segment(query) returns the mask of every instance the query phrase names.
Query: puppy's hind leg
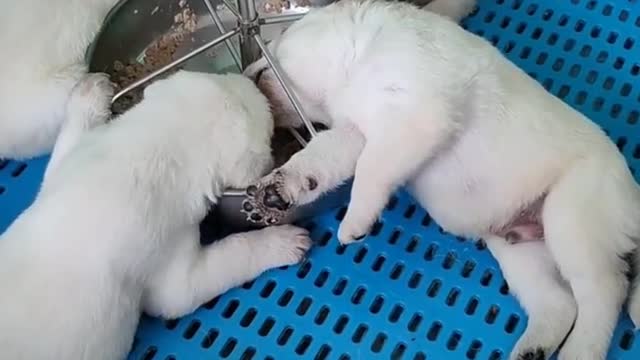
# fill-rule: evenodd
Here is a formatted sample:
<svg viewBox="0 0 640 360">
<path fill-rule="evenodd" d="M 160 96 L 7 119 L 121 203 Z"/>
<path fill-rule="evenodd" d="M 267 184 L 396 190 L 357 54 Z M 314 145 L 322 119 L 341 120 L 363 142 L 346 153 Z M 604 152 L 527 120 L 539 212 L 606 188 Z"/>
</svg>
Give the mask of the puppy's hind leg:
<svg viewBox="0 0 640 360">
<path fill-rule="evenodd" d="M 60 162 L 66 155 L 77 143 L 80 137 L 87 131 L 97 126 L 106 122 L 111 114 L 110 109 L 114 88 L 107 75 L 96 73 L 92 73 L 85 76 L 73 89 L 66 107 L 66 119 L 62 126 L 61 130 L 54 147 L 45 174 L 45 179 L 58 166 Z"/>
<path fill-rule="evenodd" d="M 332 190 L 354 175 L 357 160 L 364 146 L 365 140 L 360 131 L 353 126 L 347 126 L 334 128 L 319 133 L 304 149 L 293 155 L 289 161 L 263 178 L 248 191 L 247 199 L 243 205 L 243 209 L 247 214 L 249 219 L 260 219 L 256 222 L 266 222 L 270 219 L 279 221 L 293 205 L 302 205 L 312 202 L 325 193 Z"/>
<path fill-rule="evenodd" d="M 290 225 L 282 225 L 244 233 L 234 234 L 203 248 L 199 243 L 199 229 L 195 227 L 179 241 L 179 248 L 172 253 L 168 264 L 163 264 L 151 278 L 144 296 L 144 311 L 151 315 L 167 318 L 175 318 L 188 314 L 207 301 L 234 287 L 253 279 L 268 269 L 295 264 L 302 260 L 312 243 L 306 230 Z"/>
<path fill-rule="evenodd" d="M 375 110 L 380 118 L 373 119 L 369 121 L 379 127 L 374 134 L 367 134 L 366 144 L 357 162 L 351 196 L 347 211 L 338 231 L 338 239 L 343 244 L 349 244 L 364 237 L 369 231 L 384 208 L 393 192 L 412 177 L 418 169 L 452 138 L 459 125 L 453 121 L 444 108 L 437 108 L 447 102 L 439 102 L 434 99 L 429 104 L 429 109 L 412 113 L 403 118 L 404 111 L 379 111 Z"/>
<path fill-rule="evenodd" d="M 527 328 L 516 344 L 510 355 L 510 360 L 520 360 L 524 359 L 541 360 L 548 359 L 566 337 L 574 322 L 577 311 L 576 303 L 567 285 L 563 282 L 550 253 L 543 241 L 533 241 L 515 244 L 508 243 L 506 239 L 499 237 L 486 237 L 485 241 L 489 249 L 498 262 L 512 294 L 518 299 L 528 316 Z"/>
<path fill-rule="evenodd" d="M 569 282 L 578 307 L 578 314 L 572 331 L 559 354 L 559 360 L 604 360 L 628 289 L 627 271 L 628 267 L 623 255 L 633 250 L 635 246 L 616 222 L 615 208 L 618 202 L 611 194 L 616 194 L 614 176 L 606 172 L 615 172 L 616 163 L 611 158 L 596 163 L 591 159 L 585 159 L 570 169 L 550 191 L 545 201 L 542 214 L 546 243 L 554 257 L 562 275 Z"/>
</svg>

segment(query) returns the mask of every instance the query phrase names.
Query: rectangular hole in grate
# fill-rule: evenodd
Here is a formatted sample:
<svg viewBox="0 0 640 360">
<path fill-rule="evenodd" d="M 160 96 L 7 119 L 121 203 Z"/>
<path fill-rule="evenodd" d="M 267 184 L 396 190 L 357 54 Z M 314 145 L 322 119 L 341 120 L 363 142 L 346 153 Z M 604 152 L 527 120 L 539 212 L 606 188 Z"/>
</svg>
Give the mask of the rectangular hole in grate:
<svg viewBox="0 0 640 360">
<path fill-rule="evenodd" d="M 435 243 L 430 243 L 424 255 L 424 259 L 427 261 L 432 261 L 434 258 L 436 254 L 438 249 L 438 245 Z"/>
<path fill-rule="evenodd" d="M 511 314 L 513 315 L 510 315 L 506 324 L 505 325 L 505 332 L 509 334 L 512 334 L 515 330 L 520 320 L 519 316 L 515 314 Z"/>
<path fill-rule="evenodd" d="M 456 260 L 456 254 L 452 252 L 448 252 L 445 257 L 442 263 L 442 267 L 446 270 L 447 270 L 451 269 L 454 265 Z"/>
<path fill-rule="evenodd" d="M 351 359 L 350 355 L 346 354 L 342 354 L 339 358 L 339 360 L 351 360 Z"/>
<path fill-rule="evenodd" d="M 353 259 L 354 263 L 358 264 L 362 262 L 366 255 L 368 251 L 368 250 L 366 246 L 362 246 L 355 254 Z"/>
<path fill-rule="evenodd" d="M 201 325 L 201 322 L 197 320 L 192 320 L 188 326 L 182 334 L 183 338 L 188 340 L 193 338 L 196 333 L 199 329 Z"/>
<path fill-rule="evenodd" d="M 244 352 L 241 354 L 240 359 L 241 360 L 249 360 L 253 359 L 256 353 L 256 349 L 250 346 L 251 347 L 246 348 Z"/>
<path fill-rule="evenodd" d="M 315 280 L 314 283 L 315 286 L 320 288 L 324 286 L 329 276 L 329 271 L 325 269 L 323 269 L 318 275 Z"/>
<path fill-rule="evenodd" d="M 251 281 L 245 282 L 241 287 L 246 290 L 252 289 L 250 288 L 254 285 L 255 281 L 253 280 Z"/>
<path fill-rule="evenodd" d="M 386 257 L 382 255 L 378 255 L 372 265 L 371 268 L 374 272 L 376 272 L 380 271 L 386 260 Z"/>
<path fill-rule="evenodd" d="M 370 305 L 369 310 L 372 314 L 376 314 L 380 312 L 381 309 L 384 304 L 384 299 L 381 295 L 377 295 L 374 299 Z"/>
<path fill-rule="evenodd" d="M 339 221 L 343 221 L 345 214 L 346 216 L 347 208 L 346 206 L 341 208 L 336 212 L 336 216 L 335 219 Z"/>
<path fill-rule="evenodd" d="M 401 230 L 396 228 L 397 229 L 394 229 L 390 236 L 388 240 L 388 243 L 393 245 L 397 243 L 402 233 Z"/>
<path fill-rule="evenodd" d="M 416 235 L 415 235 L 413 236 L 412 236 L 409 242 L 405 248 L 405 251 L 409 253 L 414 253 L 419 243 L 420 237 Z"/>
<path fill-rule="evenodd" d="M 319 246 L 322 247 L 326 246 L 330 240 L 333 236 L 334 235 L 330 232 L 325 232 L 320 239 L 318 243 Z"/>
<path fill-rule="evenodd" d="M 263 337 L 269 336 L 268 335 L 275 324 L 275 319 L 271 317 L 266 318 L 258 330 L 258 334 Z"/>
<path fill-rule="evenodd" d="M 403 215 L 406 219 L 410 219 L 415 213 L 417 208 L 416 205 L 412 204 L 413 205 L 408 206 Z"/>
<path fill-rule="evenodd" d="M 467 351 L 466 355 L 468 359 L 473 360 L 477 358 L 477 355 L 480 351 L 482 347 L 482 343 L 478 340 L 473 340 L 470 345 Z"/>
<path fill-rule="evenodd" d="M 300 316 L 304 316 L 305 315 L 312 304 L 312 300 L 309 296 L 305 296 L 299 304 L 296 310 L 296 314 Z"/>
<path fill-rule="evenodd" d="M 9 162 L 8 160 L 0 159 L 0 170 L 2 170 L 8 166 Z"/>
<path fill-rule="evenodd" d="M 210 329 L 202 340 L 201 343 L 201 347 L 205 349 L 206 349 L 210 348 L 218 337 L 219 335 L 219 330 L 215 329 Z"/>
<path fill-rule="evenodd" d="M 336 283 L 333 289 L 332 288 L 332 293 L 337 296 L 341 295 L 344 291 L 348 282 L 346 278 L 342 277 Z"/>
<path fill-rule="evenodd" d="M 490 355 L 489 358 L 489 360 L 501 360 L 502 358 L 502 352 L 499 350 L 493 350 Z"/>
<path fill-rule="evenodd" d="M 311 265 L 312 267 L 311 261 L 307 260 L 300 266 L 296 274 L 297 277 L 301 279 L 305 278 L 311 269 Z"/>
<path fill-rule="evenodd" d="M 392 309 L 390 313 L 388 318 L 390 323 L 396 323 L 399 319 L 404 311 L 404 307 L 399 304 L 395 304 Z"/>
<path fill-rule="evenodd" d="M 427 360 L 426 354 L 424 352 L 420 351 L 416 353 L 413 359 L 414 360 Z"/>
<path fill-rule="evenodd" d="M 157 348 L 154 346 L 150 346 L 152 347 L 147 348 L 142 357 L 142 360 L 150 360 L 154 358 L 154 357 L 157 353 Z"/>
<path fill-rule="evenodd" d="M 21 163 L 11 172 L 11 176 L 15 178 L 15 177 L 19 177 L 24 171 L 27 167 L 27 164 L 23 163 Z"/>
<path fill-rule="evenodd" d="M 464 278 L 468 278 L 476 267 L 476 263 L 475 262 L 471 260 L 467 260 L 464 264 L 461 271 L 461 276 Z"/>
<path fill-rule="evenodd" d="M 394 210 L 397 205 L 398 201 L 398 199 L 396 196 L 392 196 L 386 206 L 386 208 L 389 212 L 390 211 Z"/>
<path fill-rule="evenodd" d="M 293 333 L 293 328 L 292 328 L 288 326 L 284 328 L 280 334 L 277 339 L 277 344 L 281 346 L 282 346 L 286 345 L 290 338 Z"/>
<path fill-rule="evenodd" d="M 234 338 L 229 338 L 225 343 L 221 349 L 219 353 L 219 355 L 223 358 L 228 358 L 233 352 L 234 351 L 237 344 L 237 340 Z"/>
<path fill-rule="evenodd" d="M 481 285 L 486 287 L 486 286 L 490 285 L 491 281 L 493 277 L 493 272 L 492 274 L 491 270 L 486 270 L 480 279 L 480 283 Z"/>
<path fill-rule="evenodd" d="M 407 329 L 411 332 L 416 332 L 421 323 L 423 319 L 423 315 L 419 313 L 415 313 L 410 320 L 407 326 Z"/>
<path fill-rule="evenodd" d="M 335 324 L 334 323 L 333 331 L 337 334 L 342 334 L 342 333 L 346 327 L 349 321 L 349 318 L 345 315 L 341 315 L 337 320 Z"/>
<path fill-rule="evenodd" d="M 434 279 L 427 290 L 427 296 L 433 298 L 437 296 L 439 292 L 442 285 L 442 281 L 438 279 Z"/>
<path fill-rule="evenodd" d="M 292 290 L 291 289 L 287 289 L 280 297 L 278 300 L 278 305 L 282 307 L 284 307 L 288 305 L 292 298 L 294 294 Z"/>
<path fill-rule="evenodd" d="M 392 352 L 391 355 L 390 359 L 396 360 L 397 359 L 402 359 L 406 350 L 407 347 L 408 346 L 402 343 L 398 343 Z"/>
<path fill-rule="evenodd" d="M 493 324 L 498 316 L 500 309 L 497 305 L 491 305 L 487 312 L 485 316 L 485 322 L 488 324 Z"/>
<path fill-rule="evenodd" d="M 450 336 L 447 342 L 447 349 L 451 351 L 456 350 L 462 337 L 461 333 L 457 331 L 454 331 Z"/>
<path fill-rule="evenodd" d="M 352 342 L 357 344 L 361 342 L 363 338 L 366 334 L 368 330 L 368 326 L 364 324 L 360 324 L 356 329 L 353 334 L 352 337 Z"/>
<path fill-rule="evenodd" d="M 410 278 L 408 283 L 408 287 L 412 289 L 416 289 L 419 285 L 423 276 L 420 272 L 414 272 Z"/>
<path fill-rule="evenodd" d="M 396 280 L 400 277 L 403 272 L 405 267 L 404 264 L 400 263 L 396 263 L 398 264 L 395 264 L 389 276 L 391 280 Z"/>
<path fill-rule="evenodd" d="M 179 319 L 171 319 L 169 320 L 165 320 L 164 323 L 165 327 L 169 330 L 172 330 L 176 328 L 179 322 Z"/>
<path fill-rule="evenodd" d="M 471 315 L 475 314 L 476 311 L 479 303 L 479 299 L 475 296 L 470 299 L 465 308 L 465 312 L 467 315 Z"/>
<path fill-rule="evenodd" d="M 371 351 L 375 353 L 380 353 L 382 350 L 387 340 L 387 335 L 384 333 L 378 333 L 375 338 L 374 341 L 371 346 Z"/>
<path fill-rule="evenodd" d="M 427 333 L 427 339 L 430 341 L 436 341 L 442 329 L 442 323 L 435 321 L 431 326 L 428 332 Z"/>
<path fill-rule="evenodd" d="M 239 324 L 243 327 L 249 327 L 255 318 L 257 314 L 257 310 L 253 307 L 247 310 L 247 311 L 242 318 Z"/>
<path fill-rule="evenodd" d="M 228 304 L 224 310 L 223 309 L 222 316 L 226 319 L 227 319 L 231 318 L 239 306 L 239 301 L 235 299 L 232 299 Z"/>
<path fill-rule="evenodd" d="M 262 289 L 259 294 L 262 298 L 268 298 L 272 293 L 275 288 L 276 284 L 277 283 L 273 280 L 269 280 L 264 286 Z"/>
<path fill-rule="evenodd" d="M 300 355 L 304 355 L 308 349 L 312 341 L 312 337 L 308 335 L 306 335 L 302 337 L 295 349 L 296 354 Z"/>
<path fill-rule="evenodd" d="M 329 308 L 325 305 L 323 305 L 320 309 L 316 315 L 314 319 L 314 323 L 318 325 L 322 325 L 326 320 L 330 312 Z"/>
<path fill-rule="evenodd" d="M 385 223 L 379 220 L 375 222 L 370 233 L 371 236 L 378 236 L 381 231 Z"/>
<path fill-rule="evenodd" d="M 212 310 L 217 304 L 220 298 L 219 297 L 215 297 L 208 302 L 202 306 L 208 310 Z"/>
<path fill-rule="evenodd" d="M 0 187 L 0 195 L 2 195 L 5 191 L 5 187 L 1 186 Z"/>
<path fill-rule="evenodd" d="M 626 350 L 630 350 L 632 347 L 635 339 L 635 335 L 634 334 L 631 330 L 628 330 L 623 333 L 619 345 L 621 349 Z"/>
<path fill-rule="evenodd" d="M 320 348 L 316 354 L 316 357 L 315 355 L 314 360 L 323 360 L 327 359 L 331 351 L 332 350 L 330 346 L 326 344 L 323 344 Z"/>
<path fill-rule="evenodd" d="M 358 287 L 354 292 L 351 298 L 351 301 L 352 303 L 357 305 L 361 303 L 363 298 L 366 293 L 366 288 L 362 286 L 358 286 Z"/>
<path fill-rule="evenodd" d="M 449 307 L 454 306 L 460 294 L 460 289 L 456 288 L 452 288 L 454 289 L 451 289 L 445 300 L 446 305 L 451 306 Z"/>
</svg>

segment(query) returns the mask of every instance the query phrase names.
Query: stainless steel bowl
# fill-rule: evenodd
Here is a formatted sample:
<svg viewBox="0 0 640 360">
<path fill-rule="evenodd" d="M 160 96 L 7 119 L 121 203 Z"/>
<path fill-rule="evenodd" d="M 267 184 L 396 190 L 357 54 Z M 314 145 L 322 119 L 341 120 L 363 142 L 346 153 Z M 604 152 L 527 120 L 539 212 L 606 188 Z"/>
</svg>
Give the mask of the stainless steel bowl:
<svg viewBox="0 0 640 360">
<path fill-rule="evenodd" d="M 158 39 L 168 33 L 174 22 L 174 17 L 181 11 L 180 0 L 121 0 L 108 14 L 100 31 L 87 51 L 86 59 L 91 72 L 113 73 L 115 61 L 132 61 L 142 59 L 146 49 Z M 197 17 L 197 28 L 178 47 L 173 56 L 175 60 L 196 48 L 222 35 L 212 18 L 203 0 L 189 0 L 185 2 Z M 233 57 L 225 44 L 221 44 L 189 60 L 180 67 L 185 70 L 216 73 L 239 72 Z M 242 202 L 245 197 L 244 190 L 229 189 L 222 197 L 215 211 L 216 215 L 223 224 L 242 229 L 261 227 L 249 221 L 241 211 Z M 335 0 L 291 0 L 284 2 L 269 0 L 257 0 L 256 7 L 260 15 L 268 19 L 283 15 L 305 14 L 310 7 L 327 5 Z M 282 222 L 291 222 L 315 215 L 342 205 L 348 196 L 351 186 L 347 183 L 313 203 L 293 209 L 289 217 L 285 218 Z M 222 0 L 211 0 L 225 30 L 229 31 L 237 26 L 234 14 L 225 7 Z M 277 23 L 261 26 L 261 32 L 264 38 L 269 40 L 280 34 L 291 23 Z M 269 11 L 270 4 L 288 3 L 290 8 L 280 11 Z M 239 42 L 238 37 L 231 38 L 232 45 L 237 51 Z"/>
</svg>

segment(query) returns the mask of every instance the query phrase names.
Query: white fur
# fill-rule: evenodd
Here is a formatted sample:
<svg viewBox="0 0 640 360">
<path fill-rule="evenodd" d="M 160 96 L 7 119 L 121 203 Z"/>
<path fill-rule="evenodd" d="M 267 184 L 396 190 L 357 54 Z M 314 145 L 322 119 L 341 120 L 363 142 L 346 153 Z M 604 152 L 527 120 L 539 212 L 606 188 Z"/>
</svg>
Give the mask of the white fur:
<svg viewBox="0 0 640 360">
<path fill-rule="evenodd" d="M 172 318 L 187 314 L 203 303 L 232 287 L 251 279 L 268 269 L 298 262 L 311 244 L 307 231 L 288 225 L 232 235 L 204 248 L 199 245 L 199 222 L 224 188 L 245 186 L 271 168 L 270 141 L 273 125 L 266 100 L 249 80 L 239 75 L 215 75 L 180 72 L 167 79 L 155 82 L 145 90 L 145 100 L 109 124 L 102 124 L 107 118 L 112 90 L 105 76 L 91 75 L 76 87 L 69 103 L 69 115 L 41 190 L 33 205 L 22 214 L 0 238 L 0 347 L 3 359 L 22 360 L 111 360 L 124 358 L 131 344 L 140 312 Z"/>
<path fill-rule="evenodd" d="M 0 158 L 24 158 L 43 154 L 51 151 L 64 118 L 65 104 L 73 87 L 86 72 L 84 57 L 85 51 L 99 29 L 104 17 L 117 0 L 21 0 L 8 2 L 0 12 L 0 23 L 2 27 L 0 34 L 0 47 L 3 55 L 0 59 L 0 150 Z"/>
<path fill-rule="evenodd" d="M 312 12 L 291 27 L 271 47 L 292 84 L 310 118 L 340 132 L 354 126 L 366 140 L 364 146 L 308 147 L 295 157 L 316 158 L 318 162 L 341 155 L 343 169 L 356 169 L 350 205 L 338 232 L 340 242 L 347 244 L 367 233 L 391 195 L 403 183 L 443 228 L 454 234 L 473 238 L 488 237 L 495 243 L 494 229 L 507 224 L 521 209 L 548 192 L 542 212 L 547 248 L 540 245 L 492 246 L 514 291 L 531 318 L 530 328 L 512 354 L 512 360 L 542 350 L 547 358 L 564 338 L 576 309 L 555 274 L 554 263 L 570 285 L 578 312 L 574 328 L 559 356 L 560 360 L 604 359 L 628 286 L 624 273 L 628 265 L 620 258 L 636 250 L 640 231 L 640 192 L 621 154 L 599 127 L 549 93 L 484 40 L 441 16 L 404 4 L 369 1 L 344 1 Z M 323 177 L 322 164 L 308 165 L 308 169 L 282 166 L 284 197 L 294 204 L 308 203 L 346 178 L 319 186 L 311 192 L 307 187 L 291 192 L 288 183 L 300 184 L 309 177 Z M 258 85 L 276 107 L 276 114 L 284 124 L 300 125 L 271 71 L 264 71 Z M 640 289 L 631 295 L 629 310 L 636 325 L 640 320 Z M 541 294 L 559 295 L 556 303 Z M 258 65 L 249 69 L 249 75 L 260 70 Z"/>
</svg>

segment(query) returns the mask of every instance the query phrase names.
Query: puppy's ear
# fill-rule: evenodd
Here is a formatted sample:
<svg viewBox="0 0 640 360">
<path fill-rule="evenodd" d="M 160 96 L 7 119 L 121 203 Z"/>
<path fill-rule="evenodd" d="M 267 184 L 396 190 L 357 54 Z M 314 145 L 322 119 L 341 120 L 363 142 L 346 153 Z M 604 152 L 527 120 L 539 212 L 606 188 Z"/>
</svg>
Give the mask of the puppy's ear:
<svg viewBox="0 0 640 360">
<path fill-rule="evenodd" d="M 263 57 L 262 57 L 256 61 L 248 66 L 247 67 L 243 72 L 243 76 L 244 75 L 255 81 L 258 73 L 259 74 L 264 69 L 269 67 L 267 60 Z"/>
</svg>

